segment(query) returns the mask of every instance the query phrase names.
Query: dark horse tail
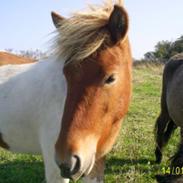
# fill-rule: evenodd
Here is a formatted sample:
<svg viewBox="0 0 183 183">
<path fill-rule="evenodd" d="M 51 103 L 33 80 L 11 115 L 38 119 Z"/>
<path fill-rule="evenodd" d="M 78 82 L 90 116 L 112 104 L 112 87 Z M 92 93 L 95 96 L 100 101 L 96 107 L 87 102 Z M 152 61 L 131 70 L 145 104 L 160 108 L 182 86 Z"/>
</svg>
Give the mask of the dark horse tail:
<svg viewBox="0 0 183 183">
<path fill-rule="evenodd" d="M 182 61 L 171 59 L 165 66 L 163 74 L 162 90 L 161 101 L 161 111 L 159 116 L 156 121 L 155 128 L 156 147 L 155 154 L 157 163 L 160 163 L 162 159 L 162 149 L 167 143 L 170 138 L 172 133 L 176 128 L 177 127 L 174 122 L 171 118 L 168 111 L 167 100 L 167 91 L 169 84 L 170 84 L 174 74 L 178 67 L 183 64 L 183 62 Z"/>
</svg>

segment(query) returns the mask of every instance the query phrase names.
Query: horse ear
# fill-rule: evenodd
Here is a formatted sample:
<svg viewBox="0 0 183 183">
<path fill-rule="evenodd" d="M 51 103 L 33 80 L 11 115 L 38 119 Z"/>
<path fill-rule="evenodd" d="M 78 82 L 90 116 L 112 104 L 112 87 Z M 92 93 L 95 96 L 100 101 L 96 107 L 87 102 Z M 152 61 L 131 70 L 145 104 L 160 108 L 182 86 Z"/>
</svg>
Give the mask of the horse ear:
<svg viewBox="0 0 183 183">
<path fill-rule="evenodd" d="M 115 5 L 113 10 L 109 18 L 108 27 L 111 37 L 113 43 L 115 44 L 119 42 L 119 41 L 125 37 L 128 31 L 129 22 L 128 21 L 128 16 L 126 12 L 123 7 L 116 5 Z"/>
<path fill-rule="evenodd" d="M 52 20 L 56 28 L 59 28 L 61 25 L 61 23 L 65 18 L 55 12 L 51 12 L 51 14 Z"/>
</svg>

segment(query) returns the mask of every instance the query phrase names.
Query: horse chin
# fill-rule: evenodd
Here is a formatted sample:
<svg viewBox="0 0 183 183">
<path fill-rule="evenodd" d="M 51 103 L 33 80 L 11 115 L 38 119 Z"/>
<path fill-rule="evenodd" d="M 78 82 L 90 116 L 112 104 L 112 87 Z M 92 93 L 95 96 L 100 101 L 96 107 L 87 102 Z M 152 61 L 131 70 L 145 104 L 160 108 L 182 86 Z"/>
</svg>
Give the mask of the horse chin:
<svg viewBox="0 0 183 183">
<path fill-rule="evenodd" d="M 82 178 L 83 174 L 82 172 L 79 172 L 77 173 L 71 177 L 71 181 L 72 180 L 75 182 L 80 179 L 81 176 Z"/>
<path fill-rule="evenodd" d="M 92 160 L 89 166 L 86 170 L 84 174 L 85 176 L 88 175 L 89 175 L 93 168 L 95 163 L 95 155 L 93 155 Z"/>
</svg>

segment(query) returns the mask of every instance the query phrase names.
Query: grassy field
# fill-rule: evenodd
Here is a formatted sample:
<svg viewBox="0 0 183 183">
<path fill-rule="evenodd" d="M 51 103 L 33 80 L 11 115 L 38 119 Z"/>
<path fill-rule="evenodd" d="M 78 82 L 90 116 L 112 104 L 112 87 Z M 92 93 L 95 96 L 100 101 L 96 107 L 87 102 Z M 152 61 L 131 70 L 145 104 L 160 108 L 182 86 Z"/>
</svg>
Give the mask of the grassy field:
<svg viewBox="0 0 183 183">
<path fill-rule="evenodd" d="M 169 158 L 173 155 L 176 148 L 176 144 L 178 143 L 178 131 L 176 131 L 168 146 L 165 148 L 163 161 L 161 165 L 154 164 L 154 133 L 153 135 L 154 124 L 159 112 L 159 107 L 161 86 L 162 66 L 152 66 L 148 67 L 144 66 L 135 67 L 133 72 L 133 98 L 128 115 L 124 121 L 119 138 L 111 153 L 107 157 L 107 164 L 105 174 L 105 183 L 147 183 L 156 182 L 154 178 L 155 174 L 159 173 L 163 173 L 162 168 L 169 166 Z M 0 151 L 0 183 L 40 183 L 44 182 L 44 172 L 42 160 L 40 156 L 17 155 L 1 150 Z"/>
</svg>

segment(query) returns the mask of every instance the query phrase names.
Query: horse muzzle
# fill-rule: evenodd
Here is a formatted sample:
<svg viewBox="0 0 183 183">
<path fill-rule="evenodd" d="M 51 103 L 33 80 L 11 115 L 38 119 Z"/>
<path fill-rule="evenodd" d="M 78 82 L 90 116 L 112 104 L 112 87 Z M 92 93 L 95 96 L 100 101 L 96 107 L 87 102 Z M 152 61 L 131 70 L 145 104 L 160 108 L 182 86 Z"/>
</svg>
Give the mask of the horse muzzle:
<svg viewBox="0 0 183 183">
<path fill-rule="evenodd" d="M 61 176 L 64 178 L 68 178 L 73 180 L 76 181 L 81 177 L 89 174 L 91 171 L 94 165 L 95 161 L 95 155 L 94 155 L 87 161 L 83 161 L 81 157 L 77 155 L 74 155 L 67 159 L 69 161 L 60 161 L 60 163 L 57 159 L 56 162 L 57 164 L 60 169 L 61 173 Z"/>
<path fill-rule="evenodd" d="M 59 166 L 59 167 L 61 171 L 61 176 L 65 178 L 72 178 L 72 176 L 76 174 L 80 171 L 81 165 L 81 161 L 79 156 L 75 155 L 71 157 L 71 159 L 70 163 L 61 163 Z"/>
</svg>

